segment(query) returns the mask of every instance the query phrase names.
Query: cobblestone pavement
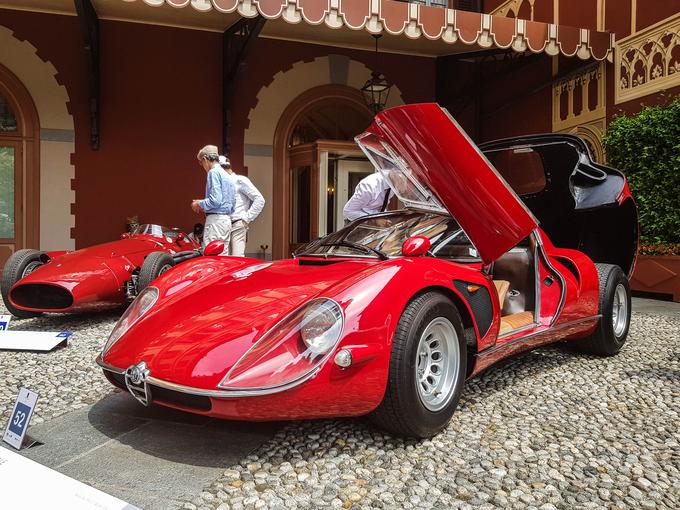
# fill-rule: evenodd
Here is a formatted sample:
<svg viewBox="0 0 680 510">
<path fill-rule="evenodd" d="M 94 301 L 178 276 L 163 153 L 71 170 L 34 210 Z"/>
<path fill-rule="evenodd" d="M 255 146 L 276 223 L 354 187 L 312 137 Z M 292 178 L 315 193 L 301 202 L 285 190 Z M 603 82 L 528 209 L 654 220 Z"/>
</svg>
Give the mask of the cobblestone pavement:
<svg viewBox="0 0 680 510">
<path fill-rule="evenodd" d="M 227 468 L 222 477 L 184 507 L 188 509 L 297 508 L 539 508 L 543 510 L 559 508 L 680 508 L 680 319 L 637 314 L 633 319 L 628 343 L 618 356 L 606 359 L 576 354 L 560 347 L 540 349 L 492 369 L 467 384 L 459 407 L 446 431 L 427 441 L 401 440 L 379 432 L 363 420 L 335 420 L 291 423 L 260 449 L 239 464 Z"/>
<path fill-rule="evenodd" d="M 560 347 L 543 348 L 493 368 L 466 384 L 460 406 L 446 431 L 427 441 L 404 440 L 386 435 L 360 418 L 289 423 L 271 440 L 239 464 L 226 467 L 222 476 L 185 504 L 185 508 L 231 509 L 254 508 L 544 508 L 680 508 L 680 317 L 635 314 L 627 344 L 618 356 L 606 359 L 576 354 Z M 34 419 L 37 423 L 95 402 L 113 391 L 93 362 L 116 319 L 117 313 L 77 317 L 49 317 L 12 322 L 13 329 L 73 330 L 69 346 L 47 354 L 0 352 L 0 423 L 5 423 L 19 387 L 23 385 L 39 391 L 40 398 Z"/>
</svg>

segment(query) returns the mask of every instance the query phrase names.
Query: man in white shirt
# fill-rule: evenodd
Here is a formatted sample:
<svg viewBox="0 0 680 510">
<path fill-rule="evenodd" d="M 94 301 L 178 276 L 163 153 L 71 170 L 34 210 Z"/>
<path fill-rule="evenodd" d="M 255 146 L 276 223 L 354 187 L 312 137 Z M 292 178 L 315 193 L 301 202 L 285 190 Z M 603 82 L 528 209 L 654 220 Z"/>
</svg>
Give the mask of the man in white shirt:
<svg viewBox="0 0 680 510">
<path fill-rule="evenodd" d="M 241 257 L 245 256 L 245 251 L 247 232 L 250 223 L 255 220 L 262 210 L 265 204 L 263 196 L 247 177 L 234 173 L 231 167 L 229 159 L 222 155 L 218 159 L 220 166 L 224 168 L 232 179 L 236 188 L 234 212 L 231 215 L 231 222 L 232 226 L 229 250 L 230 256 L 237 256 Z"/>
<path fill-rule="evenodd" d="M 353 195 L 344 206 L 343 211 L 343 216 L 346 223 L 367 215 L 381 212 L 386 210 L 391 195 L 389 186 L 386 180 L 380 172 L 376 172 L 361 180 L 357 185 Z"/>
</svg>

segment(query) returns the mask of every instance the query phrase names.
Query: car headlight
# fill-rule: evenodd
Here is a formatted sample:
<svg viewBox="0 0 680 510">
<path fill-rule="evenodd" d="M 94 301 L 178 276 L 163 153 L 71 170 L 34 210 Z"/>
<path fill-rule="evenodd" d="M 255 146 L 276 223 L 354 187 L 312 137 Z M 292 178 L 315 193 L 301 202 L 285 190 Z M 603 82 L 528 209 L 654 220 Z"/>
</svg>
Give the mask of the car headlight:
<svg viewBox="0 0 680 510">
<path fill-rule="evenodd" d="M 156 287 L 146 287 L 135 299 L 117 322 L 108 339 L 103 350 L 102 354 L 105 354 L 122 336 L 135 323 L 154 305 L 158 298 L 159 292 Z"/>
<path fill-rule="evenodd" d="M 330 355 L 342 336 L 344 319 L 341 307 L 333 300 L 326 298 L 317 298 L 305 304 L 287 316 L 257 341 L 231 369 L 218 386 L 225 389 L 254 390 L 283 386 L 290 384 L 308 375 L 320 367 Z"/>
<path fill-rule="evenodd" d="M 300 329 L 301 338 L 311 353 L 315 355 L 321 355 L 327 353 L 335 344 L 339 338 L 342 328 L 342 314 L 340 308 L 334 301 L 327 300 L 308 310 L 303 317 Z"/>
</svg>

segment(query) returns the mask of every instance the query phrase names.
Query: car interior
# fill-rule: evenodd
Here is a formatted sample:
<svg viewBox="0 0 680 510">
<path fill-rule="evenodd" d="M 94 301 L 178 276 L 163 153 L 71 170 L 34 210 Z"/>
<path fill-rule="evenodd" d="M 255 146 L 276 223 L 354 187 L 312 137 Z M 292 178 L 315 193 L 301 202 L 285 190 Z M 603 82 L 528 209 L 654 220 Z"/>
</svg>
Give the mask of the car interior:
<svg viewBox="0 0 680 510">
<path fill-rule="evenodd" d="M 528 238 L 507 252 L 492 264 L 491 271 L 492 278 L 497 291 L 501 310 L 501 324 L 499 335 L 504 335 L 535 324 L 536 296 L 536 271 L 535 250 Z"/>
<path fill-rule="evenodd" d="M 491 265 L 490 271 L 498 296 L 501 309 L 501 327 L 498 335 L 504 335 L 535 324 L 536 296 L 536 273 L 535 244 L 530 236 L 503 255 Z M 434 255 L 439 258 L 461 263 L 481 262 L 475 249 L 463 231 L 459 230 L 449 238 L 443 241 L 435 248 Z"/>
</svg>

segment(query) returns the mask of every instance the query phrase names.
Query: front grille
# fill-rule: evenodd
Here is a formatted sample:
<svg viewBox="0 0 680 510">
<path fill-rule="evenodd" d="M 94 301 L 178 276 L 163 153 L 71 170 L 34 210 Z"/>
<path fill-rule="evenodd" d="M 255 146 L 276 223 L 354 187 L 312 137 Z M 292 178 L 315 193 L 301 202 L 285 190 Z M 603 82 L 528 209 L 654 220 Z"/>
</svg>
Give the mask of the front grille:
<svg viewBox="0 0 680 510">
<path fill-rule="evenodd" d="M 152 401 L 158 401 L 186 408 L 199 410 L 202 411 L 210 411 L 212 407 L 210 397 L 194 395 L 165 388 L 153 385 L 149 385 L 152 398 Z"/>
<path fill-rule="evenodd" d="M 149 386 L 152 402 L 157 401 L 189 409 L 193 409 L 203 411 L 210 411 L 213 406 L 209 397 L 189 394 L 149 384 Z M 125 382 L 125 376 L 108 370 L 104 370 L 107 379 L 114 385 L 128 392 Z"/>
<path fill-rule="evenodd" d="M 59 310 L 68 308 L 73 305 L 73 296 L 69 291 L 57 285 L 45 284 L 31 284 L 27 283 L 16 287 L 10 293 L 11 300 L 18 306 L 27 308 L 40 309 Z"/>
</svg>

